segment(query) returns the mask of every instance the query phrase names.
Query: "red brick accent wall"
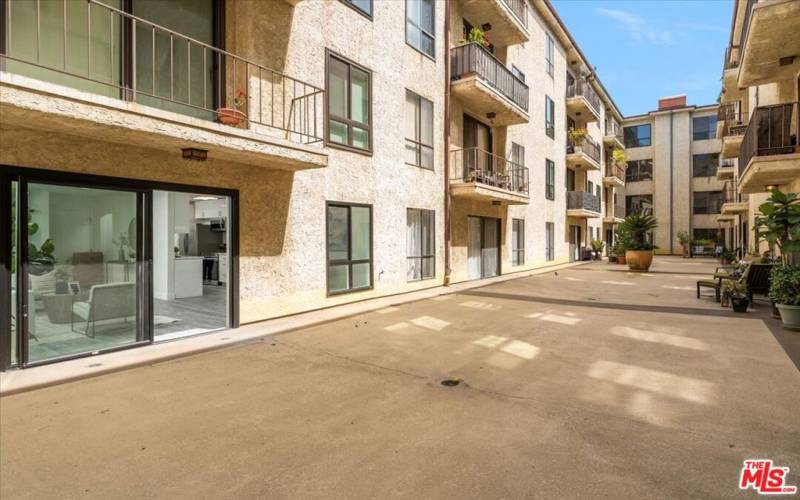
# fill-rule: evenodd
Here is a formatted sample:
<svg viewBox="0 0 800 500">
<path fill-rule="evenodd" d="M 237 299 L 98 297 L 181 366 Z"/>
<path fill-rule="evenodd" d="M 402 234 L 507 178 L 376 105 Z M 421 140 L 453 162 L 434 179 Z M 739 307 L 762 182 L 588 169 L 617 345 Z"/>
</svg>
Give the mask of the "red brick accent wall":
<svg viewBox="0 0 800 500">
<path fill-rule="evenodd" d="M 684 107 L 686 106 L 686 96 L 678 96 L 672 97 L 659 99 L 658 104 L 658 110 L 663 110 Z"/>
</svg>

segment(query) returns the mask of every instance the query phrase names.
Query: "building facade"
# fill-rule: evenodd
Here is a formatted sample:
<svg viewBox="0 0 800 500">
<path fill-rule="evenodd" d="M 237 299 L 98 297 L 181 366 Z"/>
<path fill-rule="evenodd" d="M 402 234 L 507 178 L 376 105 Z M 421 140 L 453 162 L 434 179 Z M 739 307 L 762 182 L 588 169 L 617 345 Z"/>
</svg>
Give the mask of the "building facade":
<svg viewBox="0 0 800 500">
<path fill-rule="evenodd" d="M 378 297 L 562 264 L 583 258 L 592 239 L 603 239 L 624 215 L 619 200 L 625 171 L 610 162 L 611 150 L 622 147 L 621 114 L 548 1 L 488 0 L 378 2 L 355 0 L 253 2 L 244 0 L 34 2 L 4 1 L 0 59 L 0 366 L 20 368 L 187 337 L 268 319 Z M 476 41 L 474 27 L 489 39 Z"/>
<path fill-rule="evenodd" d="M 658 254 L 680 254 L 684 251 L 677 234 L 688 233 L 693 240 L 706 243 L 693 245 L 695 253 L 713 253 L 720 246 L 730 246 L 726 229 L 719 224 L 724 183 L 717 178 L 721 141 L 716 137 L 718 105 L 695 106 L 686 104 L 686 95 L 660 98 L 657 110 L 642 115 L 626 117 L 623 123 L 625 144 L 628 156 L 628 166 L 626 170 L 625 201 L 627 213 L 647 209 L 655 215 L 659 224 L 652 237 Z"/>
<path fill-rule="evenodd" d="M 767 199 L 771 190 L 777 188 L 785 192 L 800 192 L 800 115 L 798 108 L 800 91 L 800 2 L 789 0 L 737 0 L 734 5 L 729 42 L 724 58 L 718 136 L 722 141 L 723 168 L 718 171 L 718 176 L 726 181 L 725 197 L 722 210 L 735 241 L 735 246 L 751 253 L 760 253 L 769 250 L 768 245 L 757 238 L 755 222 L 759 205 Z"/>
</svg>

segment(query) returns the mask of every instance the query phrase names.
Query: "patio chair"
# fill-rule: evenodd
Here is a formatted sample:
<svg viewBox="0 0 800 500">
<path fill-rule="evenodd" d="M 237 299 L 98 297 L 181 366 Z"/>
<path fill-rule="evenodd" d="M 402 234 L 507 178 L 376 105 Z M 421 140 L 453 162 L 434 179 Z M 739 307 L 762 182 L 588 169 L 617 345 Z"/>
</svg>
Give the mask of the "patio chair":
<svg viewBox="0 0 800 500">
<path fill-rule="evenodd" d="M 87 301 L 75 301 L 72 306 L 72 321 L 71 325 L 72 331 L 86 335 L 93 338 L 96 332 L 96 322 L 106 320 L 121 319 L 125 322 L 136 313 L 136 284 L 132 282 L 119 282 L 92 286 Z M 75 315 L 86 322 L 83 333 L 75 329 L 74 321 Z"/>
<path fill-rule="evenodd" d="M 750 270 L 746 280 L 747 294 L 751 304 L 753 301 L 753 294 L 767 294 L 769 291 L 770 282 L 769 282 L 771 271 L 775 264 L 754 263 L 749 266 Z"/>
<path fill-rule="evenodd" d="M 700 280 L 697 281 L 697 298 L 700 299 L 700 292 L 701 288 L 713 288 L 715 291 L 715 301 L 720 302 L 721 289 L 722 279 L 732 279 L 741 282 L 747 279 L 752 264 L 748 264 L 739 276 L 732 274 L 733 266 L 725 266 L 717 267 L 712 279 Z"/>
</svg>

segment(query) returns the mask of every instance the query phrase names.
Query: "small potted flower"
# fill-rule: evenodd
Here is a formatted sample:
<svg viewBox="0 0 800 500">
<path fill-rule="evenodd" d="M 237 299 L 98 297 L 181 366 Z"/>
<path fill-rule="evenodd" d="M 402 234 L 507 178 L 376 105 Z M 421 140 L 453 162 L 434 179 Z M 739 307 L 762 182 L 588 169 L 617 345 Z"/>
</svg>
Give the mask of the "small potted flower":
<svg viewBox="0 0 800 500">
<path fill-rule="evenodd" d="M 746 285 L 738 281 L 730 280 L 724 280 L 721 287 L 721 294 L 729 298 L 733 311 L 739 313 L 746 313 L 749 305 L 749 298 L 748 300 Z"/>
<path fill-rule="evenodd" d="M 223 124 L 233 126 L 238 126 L 245 121 L 247 117 L 245 112 L 242 110 L 246 109 L 247 99 L 247 95 L 241 88 L 237 93 L 233 100 L 234 108 L 217 108 L 217 120 Z"/>
</svg>

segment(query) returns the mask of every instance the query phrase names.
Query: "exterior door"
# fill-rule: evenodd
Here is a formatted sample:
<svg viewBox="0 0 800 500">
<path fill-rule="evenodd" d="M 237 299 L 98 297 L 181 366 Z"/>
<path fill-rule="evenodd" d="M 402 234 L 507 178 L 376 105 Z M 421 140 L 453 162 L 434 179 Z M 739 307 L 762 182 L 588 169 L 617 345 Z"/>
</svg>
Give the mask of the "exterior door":
<svg viewBox="0 0 800 500">
<path fill-rule="evenodd" d="M 465 156 L 465 167 L 469 169 L 484 172 L 489 171 L 492 167 L 490 160 L 491 156 L 485 153 L 492 153 L 492 137 L 491 128 L 467 115 L 463 115 L 463 122 L 464 133 L 463 144 L 465 149 L 472 148 L 478 148 L 475 153 L 467 153 Z"/>
<path fill-rule="evenodd" d="M 570 262 L 573 262 L 581 260 L 581 256 L 580 254 L 581 250 L 582 230 L 581 226 L 575 225 L 570 225 Z"/>
<path fill-rule="evenodd" d="M 498 276 L 500 272 L 500 219 L 468 216 L 468 278 L 473 279 L 478 279 Z"/>
</svg>

